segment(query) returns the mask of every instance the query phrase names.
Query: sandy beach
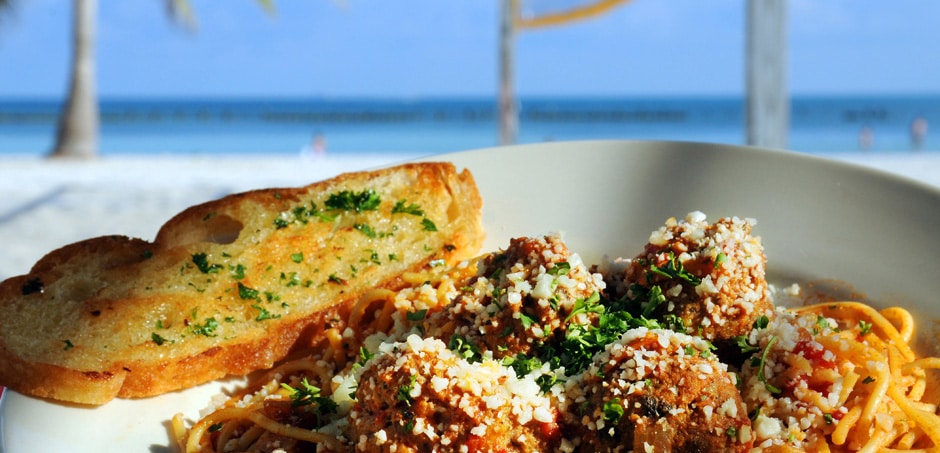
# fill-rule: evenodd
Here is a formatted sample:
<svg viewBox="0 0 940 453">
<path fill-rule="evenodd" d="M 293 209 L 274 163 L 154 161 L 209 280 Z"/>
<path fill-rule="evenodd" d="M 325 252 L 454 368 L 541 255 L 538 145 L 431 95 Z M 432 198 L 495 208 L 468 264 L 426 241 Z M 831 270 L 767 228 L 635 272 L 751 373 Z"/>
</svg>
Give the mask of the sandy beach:
<svg viewBox="0 0 940 453">
<path fill-rule="evenodd" d="M 0 163 L 0 241 L 4 245 L 0 263 L 0 279 L 24 273 L 47 252 L 66 244 L 98 235 L 119 234 L 152 240 L 161 225 L 176 213 L 191 205 L 234 193 L 257 188 L 300 186 L 344 172 L 381 166 L 406 160 L 413 155 L 383 154 L 332 155 L 318 159 L 305 159 L 289 156 L 275 158 L 259 156 L 204 156 L 110 157 L 88 162 L 50 161 L 35 157 L 4 158 Z M 822 156 L 887 171 L 940 189 L 940 152 L 916 153 L 835 153 Z"/>
</svg>

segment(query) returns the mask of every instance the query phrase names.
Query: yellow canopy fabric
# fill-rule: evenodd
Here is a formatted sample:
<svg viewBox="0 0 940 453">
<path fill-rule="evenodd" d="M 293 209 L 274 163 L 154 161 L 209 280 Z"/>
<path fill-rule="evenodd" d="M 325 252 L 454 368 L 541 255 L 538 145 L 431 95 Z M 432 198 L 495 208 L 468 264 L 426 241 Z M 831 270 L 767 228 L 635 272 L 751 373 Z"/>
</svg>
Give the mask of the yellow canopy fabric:
<svg viewBox="0 0 940 453">
<path fill-rule="evenodd" d="M 511 0 L 514 4 L 514 26 L 520 29 L 560 25 L 570 22 L 581 20 L 602 14 L 612 8 L 630 0 Z"/>
</svg>

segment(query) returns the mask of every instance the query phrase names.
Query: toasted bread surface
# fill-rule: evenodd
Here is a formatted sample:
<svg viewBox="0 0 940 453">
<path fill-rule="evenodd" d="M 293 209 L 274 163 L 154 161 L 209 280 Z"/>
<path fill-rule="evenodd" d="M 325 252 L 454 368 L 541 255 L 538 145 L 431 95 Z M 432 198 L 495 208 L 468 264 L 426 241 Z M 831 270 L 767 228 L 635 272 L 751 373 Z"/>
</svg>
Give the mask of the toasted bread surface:
<svg viewBox="0 0 940 453">
<path fill-rule="evenodd" d="M 163 225 L 153 242 L 119 236 L 93 238 L 52 251 L 38 262 L 28 274 L 0 282 L 0 385 L 31 395 L 82 404 L 102 404 L 116 397 L 145 397 L 181 389 L 229 375 L 241 375 L 271 366 L 295 349 L 310 344 L 328 326 L 343 322 L 352 302 L 370 288 L 400 288 L 402 273 L 439 265 L 450 265 L 475 255 L 482 244 L 482 201 L 469 171 L 458 172 L 450 163 L 421 163 L 348 174 L 301 188 L 259 190 L 233 195 L 184 210 Z"/>
</svg>

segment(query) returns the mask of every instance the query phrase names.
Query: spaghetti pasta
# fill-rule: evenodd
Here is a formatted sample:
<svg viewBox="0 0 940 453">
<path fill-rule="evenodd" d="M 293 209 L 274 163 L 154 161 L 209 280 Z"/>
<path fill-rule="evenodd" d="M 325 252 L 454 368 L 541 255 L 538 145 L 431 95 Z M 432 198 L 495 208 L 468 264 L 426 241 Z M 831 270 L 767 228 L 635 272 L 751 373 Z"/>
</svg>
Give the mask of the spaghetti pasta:
<svg viewBox="0 0 940 453">
<path fill-rule="evenodd" d="M 843 410 L 832 415 L 839 418 L 836 427 L 828 437 L 831 444 L 848 450 L 873 451 L 890 448 L 896 451 L 915 449 L 917 444 L 924 448 L 940 445 L 940 418 L 936 414 L 936 403 L 923 401 L 928 383 L 926 369 L 940 364 L 936 358 L 917 358 L 909 342 L 913 339 L 913 318 L 908 311 L 900 307 L 891 307 L 879 311 L 866 304 L 851 301 L 826 303 L 794 308 L 789 311 L 802 319 L 817 323 L 823 318 L 830 328 L 813 336 L 831 356 L 828 361 L 838 367 L 848 369 L 840 378 L 843 386 L 837 407 Z M 822 429 L 812 435 L 827 437 L 826 430 Z M 866 376 L 860 380 L 862 372 Z"/>
<path fill-rule="evenodd" d="M 855 301 L 723 312 L 713 321 L 744 325 L 735 336 L 706 338 L 677 311 L 657 311 L 662 307 L 690 303 L 682 297 L 704 293 L 702 306 L 715 307 L 734 278 L 753 278 L 753 268 L 740 273 L 737 266 L 754 266 L 756 262 L 730 247 L 750 241 L 746 234 L 726 243 L 705 243 L 714 249 L 706 262 L 695 253 L 705 245 L 662 243 L 661 237 L 692 237 L 669 233 L 684 228 L 712 228 L 691 217 L 684 222 L 671 222 L 650 237 L 654 254 L 589 268 L 556 237 L 514 239 L 508 247 L 455 269 L 404 276 L 410 286 L 398 292 L 376 289 L 361 296 L 346 320 L 327 330 L 308 356 L 283 363 L 190 424 L 178 414 L 171 424 L 181 451 L 434 451 L 537 451 L 592 451 L 642 447 L 658 451 L 683 448 L 735 451 L 928 451 L 940 447 L 940 423 L 929 370 L 940 369 L 940 357 L 918 357 L 913 347 L 915 324 L 912 314 L 900 306 L 880 309 Z M 746 223 L 730 220 L 720 228 L 742 228 Z"/>
</svg>

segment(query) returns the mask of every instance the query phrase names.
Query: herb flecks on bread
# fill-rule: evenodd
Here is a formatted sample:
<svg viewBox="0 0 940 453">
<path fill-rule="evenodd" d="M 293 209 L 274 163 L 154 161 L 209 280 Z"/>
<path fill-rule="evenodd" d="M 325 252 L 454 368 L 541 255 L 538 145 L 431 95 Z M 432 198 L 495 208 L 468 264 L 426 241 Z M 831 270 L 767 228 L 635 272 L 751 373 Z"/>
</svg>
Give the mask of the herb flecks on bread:
<svg viewBox="0 0 940 453">
<path fill-rule="evenodd" d="M 184 388 L 229 375 L 240 375 L 270 367 L 296 348 L 309 346 L 326 327 L 343 321 L 351 303 L 367 289 L 403 287 L 402 274 L 438 266 L 448 266 L 477 254 L 482 243 L 481 200 L 472 176 L 446 163 L 406 164 L 376 171 L 352 173 L 297 189 L 267 189 L 232 195 L 185 210 L 164 224 L 153 242 L 117 236 L 93 238 L 55 250 L 40 260 L 28 274 L 0 282 L 0 384 L 29 395 L 86 404 L 102 404 L 116 397 L 146 397 Z"/>
</svg>

